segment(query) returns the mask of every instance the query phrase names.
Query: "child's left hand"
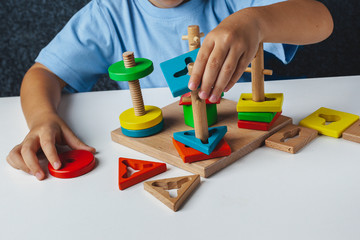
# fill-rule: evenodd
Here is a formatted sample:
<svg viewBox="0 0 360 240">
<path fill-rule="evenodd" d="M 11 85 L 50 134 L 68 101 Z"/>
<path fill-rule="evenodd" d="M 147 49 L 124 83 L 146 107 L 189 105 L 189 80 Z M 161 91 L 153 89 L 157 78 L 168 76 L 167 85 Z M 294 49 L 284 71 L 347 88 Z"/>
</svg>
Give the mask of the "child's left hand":
<svg viewBox="0 0 360 240">
<path fill-rule="evenodd" d="M 196 90 L 201 82 L 201 87 L 199 93 L 200 99 L 208 99 L 212 102 L 216 102 L 220 97 L 223 91 L 228 92 L 239 79 L 248 65 L 255 56 L 261 39 L 261 32 L 255 17 L 251 15 L 247 8 L 231 15 L 225 19 L 214 29 L 206 36 L 198 53 L 192 72 L 188 87 L 192 90 Z"/>
</svg>

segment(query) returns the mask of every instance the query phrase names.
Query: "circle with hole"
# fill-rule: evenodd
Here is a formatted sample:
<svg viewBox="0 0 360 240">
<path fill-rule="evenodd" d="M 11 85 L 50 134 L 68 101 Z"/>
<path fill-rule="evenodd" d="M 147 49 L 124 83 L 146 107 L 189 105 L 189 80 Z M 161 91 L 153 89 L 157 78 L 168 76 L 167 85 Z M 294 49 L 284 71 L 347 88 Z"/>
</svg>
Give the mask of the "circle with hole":
<svg viewBox="0 0 360 240">
<path fill-rule="evenodd" d="M 120 61 L 113 64 L 108 68 L 109 75 L 110 79 L 117 81 L 130 81 L 137 80 L 141 78 L 145 77 L 151 73 L 152 73 L 153 69 L 153 64 L 151 60 L 143 58 L 135 58 L 135 62 L 136 64 L 135 66 L 130 68 L 126 68 L 124 64 L 124 61 Z"/>
<path fill-rule="evenodd" d="M 83 150 L 74 150 L 58 154 L 62 165 L 60 169 L 54 169 L 50 163 L 48 165 L 49 173 L 53 176 L 59 178 L 74 178 L 80 176 L 89 172 L 95 167 L 96 162 L 94 156 L 91 152 Z"/>
<path fill-rule="evenodd" d="M 132 130 L 126 129 L 122 127 L 121 128 L 123 134 L 129 137 L 132 137 L 137 138 L 150 136 L 155 134 L 159 132 L 163 129 L 163 121 L 164 123 L 163 119 L 160 123 L 150 128 L 139 130 Z"/>
<path fill-rule="evenodd" d="M 142 116 L 136 116 L 134 110 L 134 108 L 131 108 L 121 113 L 119 117 L 121 127 L 130 130 L 141 130 L 153 127 L 159 124 L 163 119 L 162 113 L 161 109 L 155 106 L 144 105 L 146 114 Z"/>
</svg>

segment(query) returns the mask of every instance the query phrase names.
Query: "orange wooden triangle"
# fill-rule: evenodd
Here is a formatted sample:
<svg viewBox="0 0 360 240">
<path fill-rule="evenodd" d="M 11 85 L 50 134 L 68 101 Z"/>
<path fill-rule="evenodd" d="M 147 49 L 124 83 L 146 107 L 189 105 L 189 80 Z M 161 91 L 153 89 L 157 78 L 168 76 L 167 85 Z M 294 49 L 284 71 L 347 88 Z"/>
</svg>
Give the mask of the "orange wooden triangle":
<svg viewBox="0 0 360 240">
<path fill-rule="evenodd" d="M 163 172 L 167 170 L 165 163 L 154 162 L 125 158 L 119 157 L 119 186 L 120 190 L 123 190 L 138 183 L 150 178 Z M 128 167 L 138 171 L 133 174 L 129 177 Z"/>
<path fill-rule="evenodd" d="M 174 211 L 177 211 L 182 204 L 196 187 L 200 182 L 200 175 L 191 175 L 189 176 L 179 177 L 163 179 L 145 182 L 144 185 L 144 189 L 150 193 L 162 202 L 167 206 Z M 171 197 L 168 191 L 172 189 L 177 189 L 177 197 Z"/>
</svg>

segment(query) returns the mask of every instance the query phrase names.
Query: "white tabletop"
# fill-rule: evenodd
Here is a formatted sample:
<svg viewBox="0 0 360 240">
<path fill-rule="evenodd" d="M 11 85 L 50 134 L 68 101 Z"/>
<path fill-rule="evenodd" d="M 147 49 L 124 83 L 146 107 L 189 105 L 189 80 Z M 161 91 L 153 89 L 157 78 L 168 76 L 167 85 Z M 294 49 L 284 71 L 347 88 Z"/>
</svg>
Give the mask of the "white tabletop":
<svg viewBox="0 0 360 240">
<path fill-rule="evenodd" d="M 25 137 L 28 130 L 21 110 L 19 97 L 0 98 L 0 239 L 186 239 L 274 239 L 279 240 L 330 239 L 360 239 L 360 144 L 321 135 L 299 152 L 293 155 L 263 146 L 207 179 L 202 178 L 201 184 L 178 212 L 174 212 L 143 189 L 142 183 L 122 191 L 118 190 L 118 157 L 124 157 L 156 161 L 157 160 L 111 141 L 110 132 L 119 127 L 118 115 L 131 106 L 129 91 L 107 91 L 75 94 L 64 96 L 59 112 L 82 140 L 97 148 L 96 158 L 99 164 L 92 172 L 74 179 L 58 179 L 51 176 L 39 183 L 34 177 L 13 169 L 5 161 L 8 152 Z M 302 119 L 319 108 L 324 107 L 360 115 L 359 93 L 360 89 L 360 76 L 266 82 L 265 92 L 284 92 L 283 114 L 292 117 L 296 124 Z M 158 89 L 143 89 L 145 104 L 162 107 L 175 101 L 168 88 Z M 250 83 L 239 83 L 224 97 L 237 101 L 242 92 L 251 92 Z M 168 165 L 168 171 L 151 179 L 155 179 L 191 175 L 186 171 Z M 46 161 L 41 162 L 46 168 Z"/>
</svg>

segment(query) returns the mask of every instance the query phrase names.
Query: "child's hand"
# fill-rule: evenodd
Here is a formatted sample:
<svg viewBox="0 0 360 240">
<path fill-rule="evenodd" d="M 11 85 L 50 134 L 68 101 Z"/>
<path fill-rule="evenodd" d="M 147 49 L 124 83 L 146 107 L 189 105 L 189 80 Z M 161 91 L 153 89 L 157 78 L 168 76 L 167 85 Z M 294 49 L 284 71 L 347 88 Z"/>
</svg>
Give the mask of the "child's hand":
<svg viewBox="0 0 360 240">
<path fill-rule="evenodd" d="M 9 154 L 6 161 L 13 167 L 33 175 L 39 180 L 44 179 L 45 175 L 39 164 L 39 161 L 36 154 L 41 148 L 48 160 L 55 169 L 59 169 L 61 165 L 55 145 L 56 144 L 63 145 L 67 145 L 73 149 L 81 149 L 93 152 L 94 154 L 95 149 L 86 145 L 80 140 L 76 136 L 61 118 L 55 114 L 45 114 L 40 117 L 42 118 L 36 120 L 32 128 L 25 138 L 22 143 L 14 147 Z"/>
<path fill-rule="evenodd" d="M 260 29 L 254 17 L 247 15 L 247 9 L 233 14 L 224 20 L 206 36 L 200 49 L 192 71 L 191 77 L 189 83 L 189 89 L 196 90 L 201 82 L 201 88 L 198 96 L 202 99 L 208 99 L 212 102 L 216 102 L 223 91 L 228 91 L 240 78 L 244 71 L 256 54 L 261 38 L 261 34 Z"/>
</svg>

